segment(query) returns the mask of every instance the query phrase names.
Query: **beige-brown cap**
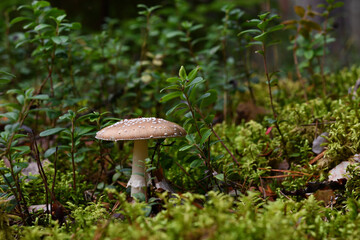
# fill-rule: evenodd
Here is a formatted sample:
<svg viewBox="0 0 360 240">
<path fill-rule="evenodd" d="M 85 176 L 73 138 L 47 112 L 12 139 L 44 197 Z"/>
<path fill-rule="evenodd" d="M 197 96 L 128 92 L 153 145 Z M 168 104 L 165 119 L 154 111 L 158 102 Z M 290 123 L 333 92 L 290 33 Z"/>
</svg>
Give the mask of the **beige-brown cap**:
<svg viewBox="0 0 360 240">
<path fill-rule="evenodd" d="M 148 139 L 157 138 L 180 137 L 186 135 L 186 131 L 179 125 L 160 118 L 145 118 L 125 119 L 107 127 L 97 132 L 96 137 L 98 139 L 111 141 L 126 140 L 133 140 Z"/>
</svg>

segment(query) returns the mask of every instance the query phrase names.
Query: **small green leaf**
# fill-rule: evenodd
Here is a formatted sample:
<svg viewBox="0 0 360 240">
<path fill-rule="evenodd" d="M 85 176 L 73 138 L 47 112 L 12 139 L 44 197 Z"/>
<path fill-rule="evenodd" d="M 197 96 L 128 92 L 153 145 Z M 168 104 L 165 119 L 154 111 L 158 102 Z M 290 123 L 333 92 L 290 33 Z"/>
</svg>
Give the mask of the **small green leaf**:
<svg viewBox="0 0 360 240">
<path fill-rule="evenodd" d="M 270 84 L 271 86 L 275 86 L 279 84 L 278 83 L 279 79 L 277 78 L 272 79 L 270 80 Z"/>
<path fill-rule="evenodd" d="M 208 92 L 204 94 L 197 99 L 197 101 L 200 101 L 212 95 Z"/>
<path fill-rule="evenodd" d="M 183 108 L 187 106 L 185 103 L 182 102 L 177 104 L 166 112 L 166 116 L 168 116 L 175 110 L 182 106 Z"/>
<path fill-rule="evenodd" d="M 15 146 L 17 147 L 12 147 L 13 150 L 16 150 L 22 152 L 26 152 L 30 151 L 30 147 L 28 146 Z"/>
<path fill-rule="evenodd" d="M 167 33 L 166 36 L 167 38 L 171 38 L 179 36 L 186 36 L 184 32 L 178 30 L 176 31 L 172 31 Z"/>
<path fill-rule="evenodd" d="M 59 16 L 55 19 L 59 22 L 61 22 L 64 18 L 65 20 L 66 15 L 67 14 L 64 14 Z"/>
<path fill-rule="evenodd" d="M 13 20 L 11 20 L 10 24 L 11 26 L 19 22 L 26 20 L 32 20 L 30 18 L 26 17 L 18 17 L 14 18 Z"/>
<path fill-rule="evenodd" d="M 238 34 L 238 36 L 245 34 L 251 33 L 252 34 L 259 34 L 262 32 L 258 29 L 250 29 L 243 31 Z"/>
<path fill-rule="evenodd" d="M 38 25 L 33 29 L 36 31 L 38 31 L 43 30 L 43 29 L 52 27 L 52 26 L 48 24 L 43 24 L 43 23 Z"/>
<path fill-rule="evenodd" d="M 47 158 L 54 154 L 56 151 L 56 147 L 52 147 L 52 148 L 47 149 L 44 154 L 44 158 Z"/>
<path fill-rule="evenodd" d="M 263 33 L 254 37 L 254 40 L 262 42 L 264 42 L 268 33 L 266 32 Z"/>
<path fill-rule="evenodd" d="M 255 45 L 262 45 L 264 44 L 260 41 L 253 41 L 249 43 L 248 42 L 247 47 Z"/>
<path fill-rule="evenodd" d="M 273 32 L 280 30 L 281 30 L 285 27 L 284 26 L 283 24 L 279 24 L 279 25 L 274 26 L 268 29 L 267 31 L 268 33 Z"/>
<path fill-rule="evenodd" d="M 36 8 L 41 8 L 50 6 L 50 3 L 47 1 L 34 1 L 32 4 L 33 7 Z"/>
<path fill-rule="evenodd" d="M 201 68 L 197 67 L 191 71 L 188 76 L 189 81 L 192 81 L 194 78 L 195 80 L 195 78 L 197 74 L 200 69 Z"/>
<path fill-rule="evenodd" d="M 136 199 L 141 202 L 145 202 L 146 199 L 144 193 L 140 192 L 137 193 L 133 194 L 132 193 L 132 197 Z"/>
<path fill-rule="evenodd" d="M 113 175 L 112 180 L 113 182 L 117 181 L 117 180 L 121 175 L 121 173 L 117 172 Z"/>
<path fill-rule="evenodd" d="M 215 178 L 221 181 L 224 181 L 224 174 L 220 173 L 222 174 L 218 174 L 214 176 Z"/>
<path fill-rule="evenodd" d="M 179 71 L 179 75 L 182 80 L 186 80 L 187 78 L 187 76 L 185 68 L 182 66 L 181 67 Z"/>
<path fill-rule="evenodd" d="M 314 56 L 314 51 L 312 49 L 304 51 L 304 55 L 307 60 L 309 60 L 313 58 Z"/>
<path fill-rule="evenodd" d="M 165 90 L 181 90 L 179 86 L 177 85 L 171 85 L 169 86 L 168 86 L 160 90 L 160 94 L 161 93 Z"/>
<path fill-rule="evenodd" d="M 56 44 L 59 45 L 65 44 L 68 40 L 70 38 L 67 36 L 55 36 L 50 39 Z"/>
<path fill-rule="evenodd" d="M 166 82 L 175 83 L 181 82 L 181 79 L 177 77 L 170 77 L 172 78 L 168 78 L 166 81 Z"/>
<path fill-rule="evenodd" d="M 212 133 L 211 129 L 208 129 L 204 134 L 203 132 L 202 137 L 199 144 L 201 145 L 210 137 Z"/>
<path fill-rule="evenodd" d="M 0 75 L 1 74 L 12 77 L 13 78 L 17 77 L 16 76 L 8 72 L 4 71 L 0 71 Z"/>
<path fill-rule="evenodd" d="M 270 13 L 271 12 L 265 12 L 265 13 L 258 15 L 260 19 L 260 20 L 264 20 Z"/>
<path fill-rule="evenodd" d="M 205 81 L 202 77 L 198 77 L 196 78 L 188 84 L 187 83 L 187 87 L 190 87 L 197 84 L 205 82 Z"/>
<path fill-rule="evenodd" d="M 267 27 L 269 22 L 267 21 L 263 21 L 258 24 L 257 25 L 257 26 L 260 30 L 265 31 L 266 27 Z"/>
<path fill-rule="evenodd" d="M 62 131 L 66 129 L 67 128 L 56 127 L 58 128 L 54 128 L 46 130 L 40 133 L 39 135 L 42 137 L 53 135 Z"/>
<path fill-rule="evenodd" d="M 26 168 L 27 166 L 28 168 L 29 163 L 25 162 L 17 162 L 12 164 L 14 165 L 12 166 L 16 166 L 22 169 Z"/>
<path fill-rule="evenodd" d="M 178 150 L 180 151 L 184 151 L 189 149 L 193 147 L 193 145 L 186 145 L 182 147 Z"/>
<path fill-rule="evenodd" d="M 209 90 L 205 93 L 205 94 L 200 97 L 201 101 L 202 101 L 201 104 L 201 108 L 205 108 L 214 103 L 217 101 L 217 91 L 215 89 L 211 89 Z M 209 96 L 208 97 L 208 92 L 211 95 Z"/>
<path fill-rule="evenodd" d="M 190 165 L 190 168 L 196 168 L 202 165 L 203 164 L 203 160 L 199 159 L 195 159 L 197 160 L 192 161 Z"/>
<path fill-rule="evenodd" d="M 28 98 L 31 99 L 44 100 L 48 100 L 49 98 L 50 97 L 46 94 L 38 94 L 38 95 L 30 97 Z"/>
<path fill-rule="evenodd" d="M 164 96 L 160 99 L 160 102 L 166 102 L 174 98 L 176 98 L 180 96 L 181 96 L 182 92 L 178 91 L 174 92 L 172 92 Z"/>
</svg>

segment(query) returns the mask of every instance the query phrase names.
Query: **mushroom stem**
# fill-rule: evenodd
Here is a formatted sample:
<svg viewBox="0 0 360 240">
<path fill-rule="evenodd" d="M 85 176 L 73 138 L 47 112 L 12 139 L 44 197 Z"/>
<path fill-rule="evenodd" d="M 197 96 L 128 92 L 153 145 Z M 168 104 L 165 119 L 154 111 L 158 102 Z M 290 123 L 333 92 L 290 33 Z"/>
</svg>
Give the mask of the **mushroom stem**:
<svg viewBox="0 0 360 240">
<path fill-rule="evenodd" d="M 135 140 L 134 142 L 133 155 L 132 170 L 132 174 L 130 179 L 127 185 L 132 187 L 131 188 L 131 196 L 132 196 L 137 193 L 141 193 L 145 194 L 145 186 L 146 188 L 145 177 L 146 172 L 145 169 L 145 160 L 148 156 L 148 149 L 147 140 Z"/>
</svg>

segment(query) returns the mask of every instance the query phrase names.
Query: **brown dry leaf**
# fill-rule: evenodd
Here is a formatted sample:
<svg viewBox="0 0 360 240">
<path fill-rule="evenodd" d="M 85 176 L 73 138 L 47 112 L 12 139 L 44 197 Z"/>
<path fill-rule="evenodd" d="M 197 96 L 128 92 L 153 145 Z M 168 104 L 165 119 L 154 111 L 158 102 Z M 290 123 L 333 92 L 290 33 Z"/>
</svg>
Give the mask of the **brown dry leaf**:
<svg viewBox="0 0 360 240">
<path fill-rule="evenodd" d="M 334 191 L 330 189 L 325 189 L 327 190 L 319 190 L 314 193 L 314 196 L 316 200 L 320 201 L 324 201 L 325 206 L 328 206 L 334 204 L 336 200 L 335 201 L 335 196 Z"/>
</svg>

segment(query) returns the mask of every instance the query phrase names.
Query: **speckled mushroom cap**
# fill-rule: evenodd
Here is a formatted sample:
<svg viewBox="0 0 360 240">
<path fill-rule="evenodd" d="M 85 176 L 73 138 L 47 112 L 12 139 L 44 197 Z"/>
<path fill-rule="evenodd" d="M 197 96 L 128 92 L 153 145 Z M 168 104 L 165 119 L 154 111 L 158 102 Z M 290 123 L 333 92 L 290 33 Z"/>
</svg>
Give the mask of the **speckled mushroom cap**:
<svg viewBox="0 0 360 240">
<path fill-rule="evenodd" d="M 176 124 L 163 119 L 157 118 L 145 118 L 125 119 L 120 121 L 101 130 L 97 132 L 96 137 L 98 139 L 111 141 L 126 140 L 136 140 L 158 138 L 178 137 L 185 136 L 186 132 L 183 128 Z"/>
</svg>

